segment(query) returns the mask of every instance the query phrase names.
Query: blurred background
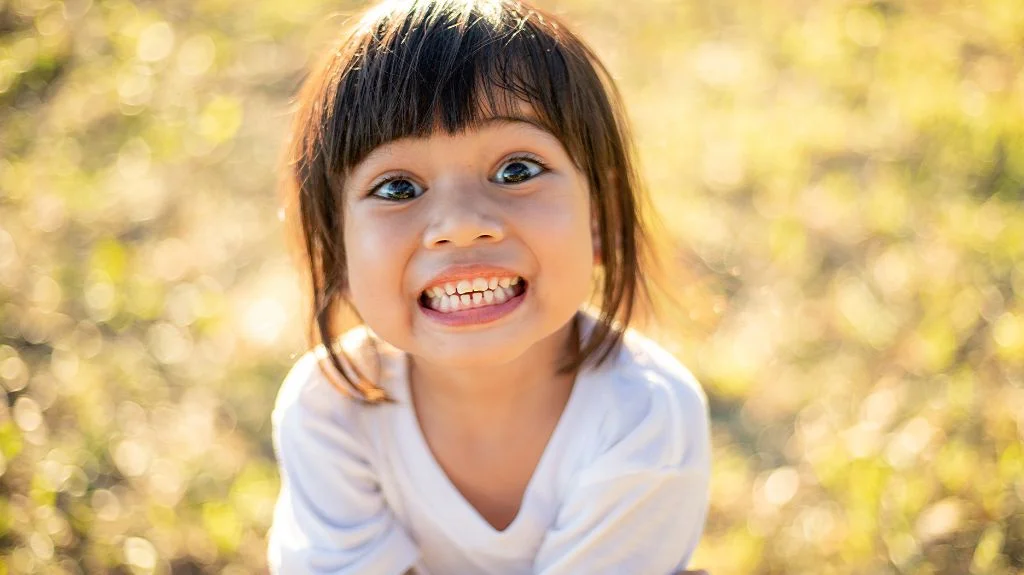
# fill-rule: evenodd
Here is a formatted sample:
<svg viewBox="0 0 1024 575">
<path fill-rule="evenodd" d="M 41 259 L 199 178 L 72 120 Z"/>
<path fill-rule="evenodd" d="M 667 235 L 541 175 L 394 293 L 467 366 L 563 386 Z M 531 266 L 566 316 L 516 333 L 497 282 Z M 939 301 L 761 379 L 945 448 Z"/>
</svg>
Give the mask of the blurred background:
<svg viewBox="0 0 1024 575">
<path fill-rule="evenodd" d="M 589 40 L 620 82 L 635 127 L 643 172 L 671 240 L 678 314 L 666 314 L 658 335 L 704 384 L 710 399 L 715 453 L 710 519 L 694 563 L 717 574 L 1024 573 L 1024 12 L 1020 0 L 773 0 L 613 1 L 544 1 Z M 259 573 L 278 480 L 269 435 L 269 415 L 278 384 L 305 344 L 301 293 L 285 247 L 275 187 L 292 98 L 306 67 L 356 6 L 352 2 L 192 0 L 106 1 L 0 0 L 0 386 L 0 564 L 1 573 Z"/>
</svg>

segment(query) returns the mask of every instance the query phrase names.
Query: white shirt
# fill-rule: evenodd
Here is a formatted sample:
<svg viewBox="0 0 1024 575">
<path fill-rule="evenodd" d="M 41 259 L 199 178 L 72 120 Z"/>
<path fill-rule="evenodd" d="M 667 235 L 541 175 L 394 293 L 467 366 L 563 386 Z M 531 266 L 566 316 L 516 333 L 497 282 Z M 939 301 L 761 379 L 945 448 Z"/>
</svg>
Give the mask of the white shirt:
<svg viewBox="0 0 1024 575">
<path fill-rule="evenodd" d="M 599 368 L 581 369 L 559 421 L 528 484 L 517 516 L 505 530 L 497 531 L 462 497 L 434 458 L 421 431 L 410 401 L 406 355 L 380 341 L 377 345 L 380 361 L 375 380 L 395 398 L 395 404 L 365 406 L 345 397 L 325 379 L 312 352 L 301 357 L 282 384 L 272 417 L 274 445 L 282 481 L 269 538 L 268 556 L 271 572 L 286 575 L 325 574 L 401 574 L 413 567 L 418 575 L 521 574 L 669 574 L 685 567 L 701 536 L 709 500 L 710 448 L 706 398 L 692 374 L 661 347 L 633 332 L 627 332 L 622 348 Z M 374 366 L 366 329 L 356 329 L 345 336 L 343 346 L 360 364 Z"/>
</svg>

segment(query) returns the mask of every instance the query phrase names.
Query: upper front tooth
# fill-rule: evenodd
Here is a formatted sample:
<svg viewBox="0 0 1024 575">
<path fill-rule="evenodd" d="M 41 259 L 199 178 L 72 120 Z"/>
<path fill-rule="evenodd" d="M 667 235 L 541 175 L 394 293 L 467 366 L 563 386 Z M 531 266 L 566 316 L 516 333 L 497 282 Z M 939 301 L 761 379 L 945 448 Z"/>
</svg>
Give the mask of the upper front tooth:
<svg viewBox="0 0 1024 575">
<path fill-rule="evenodd" d="M 473 286 L 471 282 L 467 280 L 460 280 L 457 285 L 457 290 L 459 294 L 464 294 L 473 291 Z"/>
<path fill-rule="evenodd" d="M 488 289 L 493 290 L 497 288 L 499 284 L 499 280 L 495 277 L 491 277 L 493 278 L 490 278 L 488 284 Z"/>
<path fill-rule="evenodd" d="M 510 283 L 511 280 L 509 278 L 505 277 L 506 278 L 501 278 L 498 283 L 501 287 L 505 288 L 509 287 Z"/>
<path fill-rule="evenodd" d="M 488 280 L 481 278 L 475 278 L 472 283 L 473 290 L 480 292 L 485 291 L 488 287 Z"/>
<path fill-rule="evenodd" d="M 450 282 L 449 282 L 444 285 L 444 290 L 448 295 L 452 295 L 456 293 L 456 288 L 454 284 Z"/>
</svg>

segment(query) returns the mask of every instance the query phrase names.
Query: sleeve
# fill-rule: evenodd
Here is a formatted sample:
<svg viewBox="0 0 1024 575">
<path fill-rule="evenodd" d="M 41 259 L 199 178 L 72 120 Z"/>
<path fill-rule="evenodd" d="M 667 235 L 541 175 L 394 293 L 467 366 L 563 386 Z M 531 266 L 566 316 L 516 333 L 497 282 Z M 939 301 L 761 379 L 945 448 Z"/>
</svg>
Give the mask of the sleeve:
<svg viewBox="0 0 1024 575">
<path fill-rule="evenodd" d="M 281 489 L 274 509 L 273 522 L 269 533 L 268 562 L 271 573 L 292 575 L 376 573 L 384 575 L 405 573 L 417 560 L 418 550 L 386 505 L 368 455 L 368 447 L 357 432 L 355 405 L 349 402 L 325 381 L 313 354 L 307 354 L 288 375 L 278 395 L 272 418 L 272 437 L 281 479 Z"/>
<path fill-rule="evenodd" d="M 626 429 L 616 437 L 612 445 L 578 473 L 564 499 L 553 526 L 547 533 L 536 557 L 534 572 L 541 575 L 640 573 L 653 575 L 674 573 L 686 567 L 701 537 L 709 504 L 710 458 L 710 438 L 706 399 L 690 374 L 689 380 L 666 394 L 656 394 L 643 406 L 643 415 L 610 425 Z"/>
</svg>

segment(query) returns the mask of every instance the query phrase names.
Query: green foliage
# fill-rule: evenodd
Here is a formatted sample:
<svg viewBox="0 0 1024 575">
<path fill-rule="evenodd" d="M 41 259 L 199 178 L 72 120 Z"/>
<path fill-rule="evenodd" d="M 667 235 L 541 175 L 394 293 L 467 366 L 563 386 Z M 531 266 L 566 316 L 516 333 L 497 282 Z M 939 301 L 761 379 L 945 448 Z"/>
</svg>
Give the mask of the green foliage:
<svg viewBox="0 0 1024 575">
<path fill-rule="evenodd" d="M 552 6 L 578 27 L 620 81 L 634 125 L 646 179 L 672 242 L 672 306 L 656 332 L 701 379 L 711 399 L 715 453 L 711 515 L 695 563 L 715 573 L 1021 573 L 1024 569 L 1024 14 L 1017 0 L 870 2 L 861 1 L 597 2 L 561 0 Z M 0 405 L 0 573 L 260 573 L 277 484 L 267 423 L 277 385 L 303 344 L 299 284 L 287 261 L 274 188 L 293 95 L 306 65 L 354 7 L 293 0 L 163 2 L 0 0 L 0 382 L 8 400 Z"/>
</svg>

